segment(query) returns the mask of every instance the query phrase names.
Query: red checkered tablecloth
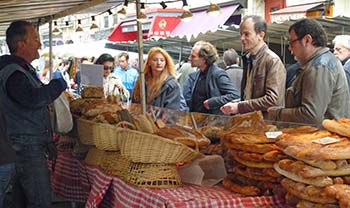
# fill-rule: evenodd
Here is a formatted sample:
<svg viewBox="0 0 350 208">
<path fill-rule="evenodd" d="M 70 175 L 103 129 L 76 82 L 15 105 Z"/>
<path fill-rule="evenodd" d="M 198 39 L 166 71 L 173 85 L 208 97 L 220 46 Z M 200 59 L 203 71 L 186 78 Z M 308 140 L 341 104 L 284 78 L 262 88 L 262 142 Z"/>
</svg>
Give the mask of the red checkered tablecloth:
<svg viewBox="0 0 350 208">
<path fill-rule="evenodd" d="M 114 176 L 110 176 L 106 174 L 98 168 L 85 165 L 84 163 L 72 157 L 70 153 L 59 153 L 55 166 L 55 170 L 52 174 L 52 183 L 53 191 L 71 201 L 82 202 L 86 202 L 85 208 L 108 207 L 171 207 L 175 208 L 180 207 L 198 208 L 207 207 L 247 207 L 272 208 L 285 207 L 283 196 L 244 197 L 230 192 L 219 186 L 211 187 L 206 187 L 188 184 L 183 185 L 182 187 L 165 189 L 161 189 L 139 188 L 128 184 L 119 178 Z"/>
</svg>

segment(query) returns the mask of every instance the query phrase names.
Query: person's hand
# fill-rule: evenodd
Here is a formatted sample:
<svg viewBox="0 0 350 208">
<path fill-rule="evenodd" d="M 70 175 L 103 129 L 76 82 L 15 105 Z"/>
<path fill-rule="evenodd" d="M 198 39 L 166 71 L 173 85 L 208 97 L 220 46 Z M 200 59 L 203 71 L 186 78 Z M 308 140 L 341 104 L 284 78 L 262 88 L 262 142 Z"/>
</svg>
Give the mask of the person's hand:
<svg viewBox="0 0 350 208">
<path fill-rule="evenodd" d="M 55 161 L 57 158 L 57 152 L 55 144 L 51 142 L 52 143 L 47 144 L 45 151 L 45 152 L 47 155 L 48 160 Z"/>
<path fill-rule="evenodd" d="M 56 70 L 56 71 L 52 73 L 52 79 L 56 79 L 63 78 L 62 73 L 58 70 Z"/>
<path fill-rule="evenodd" d="M 209 104 L 208 100 L 205 100 L 203 103 L 204 107 L 209 110 Z"/>
<path fill-rule="evenodd" d="M 223 112 L 223 113 L 228 115 L 231 114 L 237 114 L 238 112 L 238 103 L 228 103 L 224 105 L 219 109 Z"/>
</svg>

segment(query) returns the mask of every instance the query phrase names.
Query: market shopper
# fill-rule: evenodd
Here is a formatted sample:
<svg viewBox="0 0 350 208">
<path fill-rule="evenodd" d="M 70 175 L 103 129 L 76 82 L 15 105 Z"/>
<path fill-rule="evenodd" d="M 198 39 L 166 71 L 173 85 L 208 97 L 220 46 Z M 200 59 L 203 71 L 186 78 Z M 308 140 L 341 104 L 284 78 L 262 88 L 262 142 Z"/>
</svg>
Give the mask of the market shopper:
<svg viewBox="0 0 350 208">
<path fill-rule="evenodd" d="M 120 78 L 110 72 L 114 69 L 114 59 L 110 54 L 104 53 L 99 56 L 95 62 L 96 63 L 94 64 L 103 65 L 103 85 L 104 93 L 106 97 L 109 95 L 120 96 L 121 101 L 126 102 L 129 100 L 130 96 L 129 92 L 123 84 Z"/>
<path fill-rule="evenodd" d="M 240 57 L 237 52 L 233 49 L 228 49 L 224 52 L 223 57 L 223 61 L 226 68 L 225 67 L 226 72 L 232 81 L 236 90 L 240 93 L 241 82 L 242 80 L 243 70 L 239 65 L 240 61 Z"/>
<path fill-rule="evenodd" d="M 117 75 L 116 76 L 121 78 L 122 82 L 122 83 L 128 90 L 130 95 L 132 95 L 135 85 L 137 79 L 139 75 L 138 71 L 136 69 L 132 68 L 130 64 L 129 63 L 129 54 L 125 52 L 123 52 L 119 54 L 118 59 L 119 66 L 114 69 L 113 74 Z"/>
<path fill-rule="evenodd" d="M 226 114 L 248 113 L 254 111 L 262 111 L 266 118 L 267 108 L 274 106 L 283 106 L 284 104 L 286 74 L 286 70 L 280 58 L 272 51 L 268 47 L 264 40 L 267 30 L 267 26 L 265 21 L 262 17 L 254 15 L 244 17 L 244 18 L 240 26 L 240 33 L 243 50 L 247 53 L 243 57 L 243 75 L 241 87 L 241 101 L 227 104 L 221 107 L 222 112 Z"/>
<path fill-rule="evenodd" d="M 4 113 L 7 135 L 12 147 L 16 153 L 15 168 L 16 172 L 14 180 L 13 199 L 14 207 L 41 208 L 51 207 L 51 192 L 49 174 L 47 163 L 47 155 L 50 160 L 55 159 L 56 155 L 56 150 L 52 140 L 52 132 L 50 118 L 48 108 L 48 104 L 52 103 L 67 87 L 65 80 L 60 76 L 45 85 L 39 80 L 33 67 L 30 63 L 39 57 L 38 50 L 41 46 L 39 35 L 36 29 L 31 23 L 24 21 L 16 21 L 11 23 L 6 32 L 6 41 L 11 54 L 0 57 L 0 111 Z"/>
<path fill-rule="evenodd" d="M 182 110 L 181 100 L 182 98 L 180 87 L 176 80 L 176 76 L 175 67 L 171 57 L 164 49 L 158 47 L 154 47 L 149 50 L 147 59 L 144 66 L 145 79 L 146 103 L 149 105 L 177 110 Z M 141 103 L 141 77 L 139 77 L 136 82 L 136 83 L 132 100 L 136 103 Z"/>
<path fill-rule="evenodd" d="M 211 43 L 203 41 L 196 42 L 191 51 L 189 58 L 192 67 L 197 67 L 201 70 L 195 71 L 195 78 L 192 89 L 191 94 L 191 98 L 188 102 L 190 111 L 193 112 L 197 112 L 215 114 L 222 114 L 219 107 L 235 99 L 239 98 L 239 93 L 234 87 L 232 82 L 225 71 L 219 67 L 215 63 L 219 57 L 216 49 Z"/>
<path fill-rule="evenodd" d="M 349 90 L 350 88 L 350 35 L 339 35 L 335 37 L 333 41 L 334 47 L 334 55 L 340 60 L 342 64 L 346 75 L 348 86 Z"/>
<path fill-rule="evenodd" d="M 270 119 L 284 121 L 306 123 L 314 124 L 321 126 L 323 119 L 337 119 L 350 116 L 350 100 L 345 73 L 340 62 L 337 59 L 329 50 L 326 46 L 327 44 L 327 37 L 325 32 L 321 25 L 314 19 L 303 19 L 290 26 L 289 31 L 289 49 L 301 66 L 295 80 L 287 90 L 286 95 L 286 103 L 285 108 L 272 108 L 268 110 Z"/>
</svg>

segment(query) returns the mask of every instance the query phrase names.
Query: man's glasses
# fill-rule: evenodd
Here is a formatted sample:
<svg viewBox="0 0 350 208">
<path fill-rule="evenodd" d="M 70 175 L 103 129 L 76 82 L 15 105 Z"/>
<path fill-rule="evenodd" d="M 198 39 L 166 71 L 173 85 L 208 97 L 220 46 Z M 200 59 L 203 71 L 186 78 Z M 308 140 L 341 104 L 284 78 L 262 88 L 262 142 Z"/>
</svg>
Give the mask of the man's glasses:
<svg viewBox="0 0 350 208">
<path fill-rule="evenodd" d="M 292 45 L 297 41 L 299 41 L 303 38 L 299 38 L 292 40 L 288 40 L 288 45 Z"/>
<path fill-rule="evenodd" d="M 104 70 L 113 70 L 115 68 L 112 66 L 104 66 Z"/>
</svg>

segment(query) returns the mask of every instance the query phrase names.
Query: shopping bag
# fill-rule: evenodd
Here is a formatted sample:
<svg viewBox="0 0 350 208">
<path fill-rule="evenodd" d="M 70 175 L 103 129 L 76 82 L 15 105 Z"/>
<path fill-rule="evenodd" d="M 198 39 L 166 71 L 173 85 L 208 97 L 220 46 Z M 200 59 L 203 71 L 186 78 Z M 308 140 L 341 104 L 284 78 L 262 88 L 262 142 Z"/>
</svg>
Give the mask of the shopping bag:
<svg viewBox="0 0 350 208">
<path fill-rule="evenodd" d="M 60 96 L 53 102 L 53 113 L 54 111 L 53 126 L 54 132 L 61 133 L 65 134 L 72 130 L 73 126 L 73 122 L 72 115 L 70 111 L 69 101 L 68 100 L 64 92 L 62 92 Z"/>
</svg>

